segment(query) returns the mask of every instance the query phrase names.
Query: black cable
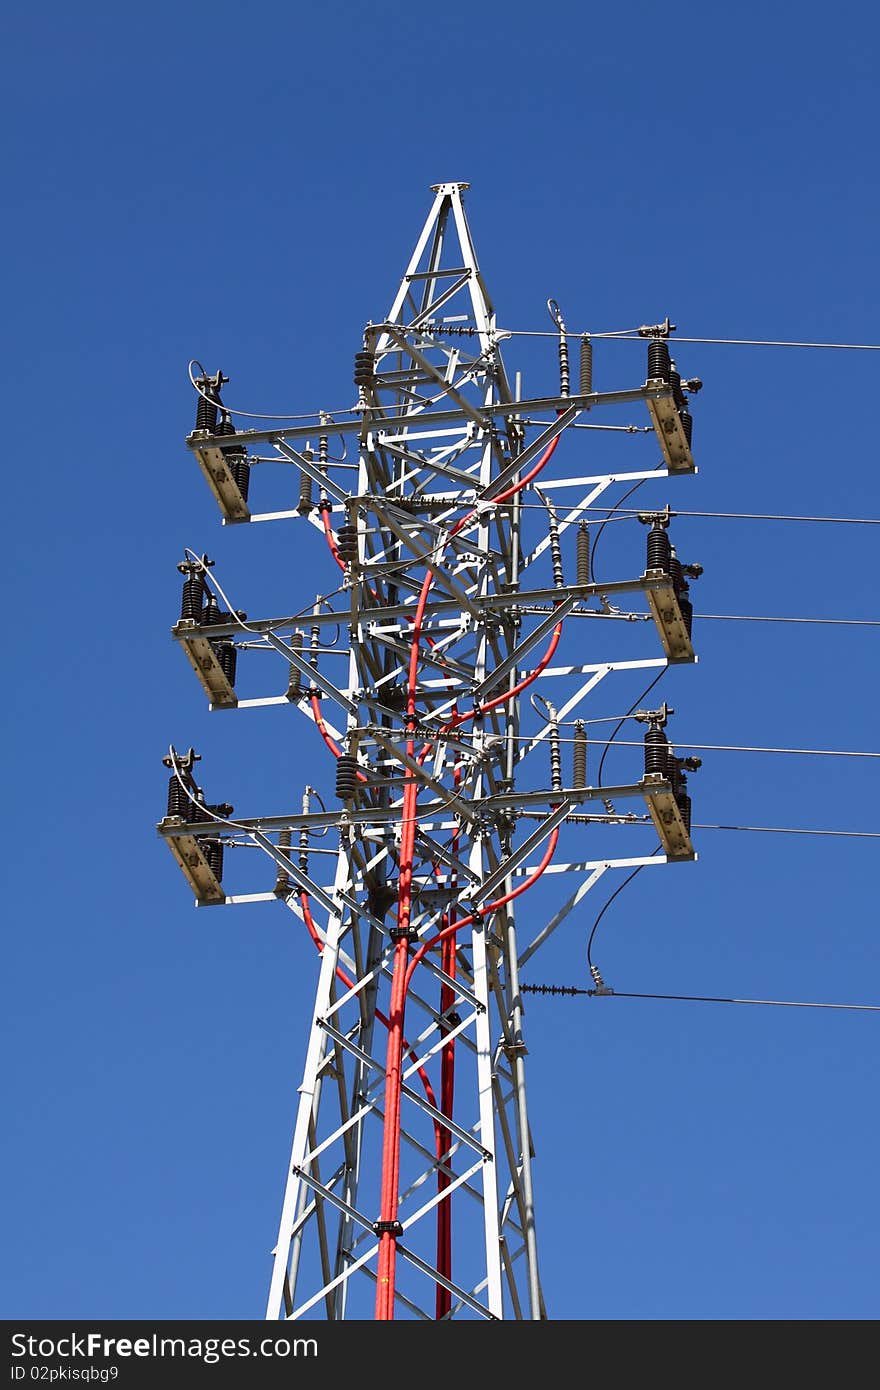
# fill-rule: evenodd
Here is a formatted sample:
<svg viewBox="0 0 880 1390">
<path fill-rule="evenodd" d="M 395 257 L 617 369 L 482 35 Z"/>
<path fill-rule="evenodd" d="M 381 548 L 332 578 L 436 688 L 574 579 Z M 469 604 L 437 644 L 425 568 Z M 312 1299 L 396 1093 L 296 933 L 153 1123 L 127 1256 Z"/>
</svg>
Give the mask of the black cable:
<svg viewBox="0 0 880 1390">
<path fill-rule="evenodd" d="M 880 1012 L 880 1005 L 871 1005 L 817 1001 L 772 1000 L 729 997 L 627 992 L 607 988 L 597 989 L 584 989 L 572 986 L 533 984 L 520 984 L 521 993 L 560 996 L 616 997 L 638 999 L 664 1000 L 684 1002 L 715 1002 L 719 1003 L 842 1010 Z"/>
<path fill-rule="evenodd" d="M 630 497 L 649 479 L 643 478 L 631 488 L 609 509 L 608 514 L 600 524 L 592 541 L 590 549 L 590 574 L 592 582 L 598 582 L 595 577 L 594 564 L 595 550 L 602 532 L 614 513 Z M 656 465 L 655 471 L 663 470 L 664 466 L 662 462 Z"/>
<path fill-rule="evenodd" d="M 693 1002 L 714 1002 L 732 1004 L 744 1004 L 780 1007 L 819 1008 L 826 1009 L 880 1012 L 880 1005 L 867 1005 L 843 1003 L 752 999 L 710 996 L 693 996 L 666 994 L 631 993 L 611 990 L 606 997 L 616 997 Z M 597 992 L 591 990 L 585 992 L 592 994 Z"/>
<path fill-rule="evenodd" d="M 638 865 L 627 877 L 610 896 L 600 911 L 595 920 L 588 939 L 587 950 L 587 962 L 592 972 L 591 948 L 597 928 L 605 913 L 618 895 L 637 875 L 645 865 Z M 658 853 L 663 846 L 658 846 L 652 853 L 652 857 Z"/>
<path fill-rule="evenodd" d="M 599 540 L 604 529 L 615 510 L 619 507 L 640 488 L 647 479 L 642 479 L 629 489 L 610 510 L 608 514 L 598 527 L 592 541 L 590 549 L 590 576 L 593 583 L 598 582 L 595 576 L 594 565 L 595 551 Z"/>
<path fill-rule="evenodd" d="M 596 783 L 597 787 L 602 787 L 602 771 L 608 751 L 625 721 L 629 718 L 669 669 L 665 665 L 632 705 L 625 715 L 620 719 L 610 737 L 606 742 L 599 764 Z"/>
</svg>

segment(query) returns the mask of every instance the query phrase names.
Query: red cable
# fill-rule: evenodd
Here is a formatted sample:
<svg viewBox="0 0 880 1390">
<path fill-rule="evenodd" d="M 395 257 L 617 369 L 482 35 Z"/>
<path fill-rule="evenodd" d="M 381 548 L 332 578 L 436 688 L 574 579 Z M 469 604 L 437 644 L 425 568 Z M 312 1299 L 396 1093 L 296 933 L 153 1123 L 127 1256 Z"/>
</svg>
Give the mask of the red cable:
<svg viewBox="0 0 880 1390">
<path fill-rule="evenodd" d="M 440 1274 L 451 1281 L 452 1256 L 451 1202 L 441 1197 L 437 1209 L 437 1267 Z M 452 1118 L 454 1105 L 455 1055 L 455 1038 L 443 1044 L 441 1051 L 441 1109 L 443 1116 Z M 451 1131 L 443 1125 L 438 1138 L 438 1194 L 442 1194 L 450 1186 L 450 1176 L 444 1169 L 450 1165 Z M 457 967 L 457 934 L 453 931 L 441 946 L 441 968 L 450 979 L 455 980 Z M 438 1282 L 436 1289 L 435 1316 L 437 1320 L 443 1319 L 451 1310 L 451 1292 Z M 441 984 L 440 1001 L 440 1016 L 445 1019 L 455 1000 L 454 986 Z M 451 852 L 456 857 L 459 849 L 459 830 L 457 825 L 451 840 Z M 457 762 L 453 774 L 453 785 L 457 788 L 461 781 L 461 765 Z M 446 917 L 447 926 L 454 921 L 455 908 L 451 905 Z M 457 875 L 453 869 L 451 873 L 451 883 L 454 888 L 457 884 Z"/>
<path fill-rule="evenodd" d="M 317 727 L 325 743 L 337 759 L 341 756 L 341 750 L 330 735 L 320 711 L 319 702 L 317 696 L 312 695 L 310 700 L 313 716 Z"/>
<path fill-rule="evenodd" d="M 308 894 L 304 891 L 300 891 L 300 898 L 306 926 L 319 954 L 323 954 L 324 946 L 316 927 L 312 916 Z M 429 1077 L 422 1066 L 417 1066 L 418 1074 L 423 1084 L 428 1102 L 437 1110 L 436 1096 Z M 347 989 L 354 988 L 354 983 L 338 965 L 335 971 L 336 976 Z M 388 1018 L 380 1011 L 376 1009 L 375 1018 L 386 1027 L 390 1026 Z M 417 1063 L 417 1055 L 404 1038 L 404 1048 L 413 1061 Z M 440 1143 L 440 1127 L 435 1119 L 434 1124 L 436 1141 Z"/>
<path fill-rule="evenodd" d="M 320 505 L 320 512 L 322 519 L 324 532 L 329 548 L 334 559 L 341 570 L 345 573 L 347 568 L 346 562 L 341 559 L 339 552 L 333 537 L 329 519 L 330 507 L 329 503 L 325 498 Z"/>
<path fill-rule="evenodd" d="M 402 1032 L 407 992 L 415 964 L 422 959 L 428 947 L 420 947 L 410 965 L 408 933 L 411 914 L 411 899 L 418 784 L 411 776 L 404 788 L 399 866 L 397 937 L 394 954 L 387 1054 L 380 1213 L 380 1221 L 391 1228 L 380 1232 L 375 1320 L 394 1320 L 396 1241 L 393 1231 L 399 1200 L 400 1118 L 400 1084 L 402 1060 Z M 407 723 L 411 730 L 416 721 L 415 700 L 422 622 L 434 575 L 429 569 L 424 578 L 416 608 L 408 674 Z M 491 500 L 497 505 L 524 489 L 548 463 L 559 441 L 557 435 L 528 474 Z M 551 835 L 547 855 L 535 875 L 488 910 L 512 900 L 539 878 L 555 852 L 558 830 Z M 446 927 L 432 944 L 473 921 L 473 915 Z M 450 539 L 461 531 L 477 513 L 475 508 L 451 528 Z M 491 707 L 515 697 L 516 687 L 496 700 Z M 544 665 L 549 661 L 559 637 L 555 631 Z M 415 754 L 414 742 L 410 732 L 406 749 L 411 758 Z M 524 684 L 536 678 L 537 670 Z"/>
<path fill-rule="evenodd" d="M 529 877 L 520 885 L 483 908 L 477 913 L 472 913 L 442 929 L 437 935 L 419 946 L 408 966 L 406 985 L 408 987 L 415 969 L 426 953 L 444 940 L 452 933 L 472 924 L 478 915 L 482 918 L 492 914 L 531 888 L 543 874 L 553 858 L 559 838 L 558 826 L 549 836 L 547 848 L 541 862 Z"/>
<path fill-rule="evenodd" d="M 337 759 L 341 756 L 341 750 L 329 733 L 321 713 L 317 696 L 312 695 L 310 701 L 314 720 L 325 743 Z M 368 783 L 368 777 L 359 770 L 356 778 L 363 783 Z"/>
</svg>

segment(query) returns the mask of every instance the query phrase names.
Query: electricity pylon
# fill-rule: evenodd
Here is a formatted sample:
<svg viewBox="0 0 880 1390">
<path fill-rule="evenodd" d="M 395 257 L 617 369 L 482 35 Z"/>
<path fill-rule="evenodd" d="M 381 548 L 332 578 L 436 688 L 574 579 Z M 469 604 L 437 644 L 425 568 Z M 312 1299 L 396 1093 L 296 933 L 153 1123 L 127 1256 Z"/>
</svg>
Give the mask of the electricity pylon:
<svg viewBox="0 0 880 1390">
<path fill-rule="evenodd" d="M 610 393 L 592 391 L 592 341 L 579 337 L 579 390 L 571 392 L 568 334 L 556 301 L 549 301 L 558 341 L 559 389 L 525 400 L 511 386 L 499 348 L 503 338 L 475 256 L 459 183 L 441 184 L 387 316 L 367 326 L 354 364 L 358 400 L 349 411 L 292 428 L 236 431 L 222 405 L 223 374 L 198 376 L 198 426 L 188 440 L 227 522 L 306 519 L 323 531 L 340 588 L 294 617 L 253 621 L 232 609 L 206 558 L 188 551 L 181 618 L 174 630 L 215 708 L 287 702 L 309 718 L 335 758 L 335 806 L 307 787 L 300 807 L 280 815 L 233 820 L 230 805 L 208 806 L 195 780 L 196 753 L 170 753 L 169 811 L 159 827 L 202 905 L 273 899 L 286 903 L 316 947 L 317 979 L 268 1299 L 267 1318 L 545 1318 L 538 1253 L 520 971 L 608 870 L 694 859 L 685 771 L 663 732 L 668 709 L 646 711 L 645 774 L 624 786 L 589 786 L 583 709 L 592 692 L 612 673 L 694 660 L 687 576 L 668 542 L 669 510 L 648 513 L 648 563 L 638 577 L 599 585 L 591 581 L 585 514 L 614 483 L 693 473 L 688 393 L 668 355 L 669 322 L 641 330 L 649 340 L 647 382 Z M 661 467 L 554 480 L 551 462 L 562 437 L 589 412 L 624 404 L 645 405 L 663 455 Z M 564 662 L 566 633 L 623 614 L 611 601 L 643 594 L 662 642 L 662 655 L 623 661 Z M 633 818 L 615 809 L 629 797 L 644 806 L 664 853 L 583 860 L 584 824 Z M 300 503 L 290 512 L 255 514 L 248 504 L 249 450 L 259 441 L 300 470 Z M 276 863 L 275 889 L 237 899 L 222 887 L 224 842 L 256 842 Z M 242 700 L 235 689 L 237 651 L 254 645 L 272 648 L 287 662 L 288 688 L 282 696 Z M 517 903 L 546 874 L 563 872 L 577 881 L 536 933 L 518 926 Z M 338 623 L 348 632 L 347 678 L 329 666 L 324 637 Z M 340 435 L 358 442 L 357 483 L 333 461 L 328 441 Z M 314 851 L 319 833 L 338 840 L 332 876 Z M 555 487 L 577 492 L 560 517 L 550 495 Z M 565 582 L 566 547 L 575 554 L 575 580 Z M 579 858 L 561 863 L 561 850 L 576 841 Z"/>
</svg>

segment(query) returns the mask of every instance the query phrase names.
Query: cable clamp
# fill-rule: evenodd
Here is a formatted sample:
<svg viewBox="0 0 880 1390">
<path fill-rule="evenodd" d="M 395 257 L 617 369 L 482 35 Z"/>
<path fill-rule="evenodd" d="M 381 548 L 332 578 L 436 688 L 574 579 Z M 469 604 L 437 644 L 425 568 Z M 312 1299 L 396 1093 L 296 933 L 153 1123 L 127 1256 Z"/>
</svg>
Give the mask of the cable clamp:
<svg viewBox="0 0 880 1390">
<path fill-rule="evenodd" d="M 414 928 L 402 928 L 398 926 L 391 926 L 388 933 L 390 941 L 395 944 L 401 940 L 405 939 L 412 944 L 416 943 L 419 939 L 418 931 Z"/>
<path fill-rule="evenodd" d="M 668 337 L 669 333 L 676 331 L 676 325 L 670 322 L 668 315 L 662 324 L 646 325 L 641 325 L 638 330 L 638 336 L 643 337 L 664 338 Z"/>
<path fill-rule="evenodd" d="M 611 995 L 615 992 L 611 987 L 607 986 L 597 966 L 590 964 L 589 969 L 594 981 L 596 985 L 596 989 L 587 991 L 591 995 Z"/>
<path fill-rule="evenodd" d="M 403 1228 L 401 1224 L 397 1219 L 392 1221 L 375 1221 L 372 1228 L 375 1235 L 390 1234 L 395 1237 L 403 1236 Z"/>
</svg>

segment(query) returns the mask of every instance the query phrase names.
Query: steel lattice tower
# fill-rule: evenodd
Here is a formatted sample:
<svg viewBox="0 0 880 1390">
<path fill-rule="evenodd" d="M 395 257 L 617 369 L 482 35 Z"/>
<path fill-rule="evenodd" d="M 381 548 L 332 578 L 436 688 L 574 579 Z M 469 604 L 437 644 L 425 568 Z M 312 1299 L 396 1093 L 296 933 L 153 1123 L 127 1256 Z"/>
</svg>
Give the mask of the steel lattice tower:
<svg viewBox="0 0 880 1390">
<path fill-rule="evenodd" d="M 308 521 L 324 532 L 340 589 L 290 618 L 247 621 L 232 609 L 206 558 L 187 553 L 182 616 L 174 630 L 215 708 L 287 702 L 308 718 L 335 757 L 335 790 L 306 788 L 301 804 L 280 815 L 233 820 L 230 805 L 208 805 L 195 779 L 196 754 L 171 751 L 168 813 L 158 826 L 202 905 L 266 899 L 284 903 L 314 942 L 317 979 L 267 1306 L 267 1318 L 545 1318 L 538 1258 L 520 971 L 608 870 L 694 858 L 684 768 L 662 732 L 667 710 L 648 711 L 644 776 L 624 786 L 589 786 L 582 712 L 591 693 L 613 672 L 694 661 L 686 577 L 668 541 L 669 511 L 649 514 L 648 564 L 637 578 L 599 586 L 590 580 L 583 515 L 616 482 L 693 473 L 687 391 L 669 361 L 668 323 L 648 329 L 648 381 L 623 391 L 592 391 L 590 340 L 581 338 L 579 390 L 570 391 L 567 332 L 558 309 L 559 391 L 518 400 L 502 360 L 494 310 L 480 273 L 463 206 L 464 183 L 437 184 L 434 201 L 387 317 L 367 326 L 354 369 L 359 400 L 346 415 L 288 429 L 236 431 L 222 405 L 223 374 L 198 376 L 198 426 L 188 440 L 227 522 Z M 661 468 L 554 480 L 551 461 L 561 437 L 590 410 L 636 402 L 645 404 L 664 457 Z M 563 632 L 615 612 L 609 598 L 645 594 L 663 652 L 634 660 L 565 664 Z M 664 854 L 583 860 L 582 846 L 591 806 L 607 821 L 627 797 L 647 808 Z M 256 514 L 248 506 L 250 451 L 259 441 L 300 471 L 300 504 L 289 512 Z M 222 888 L 224 843 L 255 842 L 276 862 L 274 890 L 235 898 Z M 235 693 L 236 663 L 241 646 L 269 646 L 286 662 L 286 694 L 244 701 Z M 519 927 L 516 906 L 552 864 L 552 873 L 570 872 L 576 883 L 537 932 Z M 339 622 L 348 633 L 347 679 L 325 660 L 323 638 Z M 329 437 L 343 434 L 358 447 L 357 476 L 334 468 Z M 321 833 L 339 842 L 332 875 L 313 851 Z M 565 582 L 563 549 L 577 539 L 576 582 Z M 577 490 L 561 517 L 549 498 L 554 487 Z M 560 863 L 567 837 L 578 837 L 578 858 Z M 559 730 L 575 723 L 573 758 Z"/>
</svg>

